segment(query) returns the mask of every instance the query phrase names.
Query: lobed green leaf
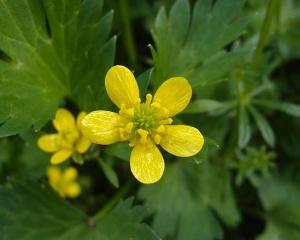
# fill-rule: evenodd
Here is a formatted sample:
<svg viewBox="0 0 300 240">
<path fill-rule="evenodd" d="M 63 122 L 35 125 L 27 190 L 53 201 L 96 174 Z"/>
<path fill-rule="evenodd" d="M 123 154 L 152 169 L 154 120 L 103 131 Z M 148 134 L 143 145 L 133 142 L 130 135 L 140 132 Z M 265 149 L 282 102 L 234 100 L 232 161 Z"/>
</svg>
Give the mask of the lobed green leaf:
<svg viewBox="0 0 300 240">
<path fill-rule="evenodd" d="M 64 97 L 68 97 L 78 104 L 81 110 L 89 110 L 94 109 L 96 104 L 99 104 L 105 95 L 100 92 L 105 90 L 101 82 L 107 69 L 114 61 L 115 37 L 107 41 L 110 30 L 112 19 L 112 12 L 102 16 L 102 1 L 94 0 L 87 0 L 83 1 L 77 0 L 42 0 L 23 0 L 17 1 L 0 0 L 0 49 L 8 56 L 8 60 L 0 60 L 0 125 L 0 136 L 12 135 L 33 126 L 38 129 L 46 123 L 52 116 Z"/>
</svg>

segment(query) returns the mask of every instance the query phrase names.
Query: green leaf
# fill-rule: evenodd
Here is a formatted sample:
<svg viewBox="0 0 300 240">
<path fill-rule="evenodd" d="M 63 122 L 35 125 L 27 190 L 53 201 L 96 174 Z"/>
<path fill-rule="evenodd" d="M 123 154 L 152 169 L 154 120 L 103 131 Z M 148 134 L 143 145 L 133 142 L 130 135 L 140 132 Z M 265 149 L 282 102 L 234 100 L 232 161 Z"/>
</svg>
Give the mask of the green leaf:
<svg viewBox="0 0 300 240">
<path fill-rule="evenodd" d="M 130 157 L 131 149 L 128 144 L 127 142 L 119 142 L 121 143 L 117 143 L 107 146 L 104 151 L 105 151 L 105 153 L 111 156 L 113 156 L 121 159 L 125 161 L 129 161 Z"/>
<path fill-rule="evenodd" d="M 274 133 L 271 127 L 263 115 L 257 110 L 254 107 L 250 106 L 249 107 L 250 111 L 255 120 L 262 135 L 265 140 L 270 146 L 274 146 L 275 140 L 275 139 Z"/>
<path fill-rule="evenodd" d="M 112 20 L 112 13 L 102 16 L 102 1 L 94 0 L 81 1 L 77 0 L 34 0 L 30 1 L 24 0 L 16 1 L 0 0 L 0 48 L 10 59 L 6 61 L 0 59 L 0 120 L 3 124 L 0 128 L 0 136 L 12 135 L 33 126 L 38 129 L 42 126 L 51 118 L 64 97 L 69 97 L 78 104 L 81 110 L 89 110 L 94 108 L 104 96 L 101 92 L 100 82 L 109 66 L 113 64 L 115 43 L 115 37 L 107 42 Z M 93 101 L 86 101 L 92 97 Z"/>
<path fill-rule="evenodd" d="M 248 113 L 247 112 L 244 106 L 240 106 L 239 109 L 238 114 L 238 143 L 239 147 L 245 147 L 249 141 L 251 136 L 251 130 Z"/>
<path fill-rule="evenodd" d="M 276 110 L 280 111 L 285 113 L 296 117 L 300 117 L 300 105 L 295 104 L 287 102 L 279 102 L 267 100 L 253 100 L 254 103 L 258 105 Z"/>
<path fill-rule="evenodd" d="M 106 240 L 153 239 L 157 239 L 151 231 L 146 225 L 141 222 L 147 214 L 143 208 L 138 206 L 132 207 L 133 199 L 122 201 L 109 213 L 100 219 L 95 219 L 88 216 L 80 210 L 71 205 L 46 188 L 32 182 L 22 183 L 24 182 L 13 183 L 13 187 L 0 187 L 0 231 L 1 239 L 5 240 L 14 239 L 23 240 L 27 239 L 64 240 L 101 239 Z"/>
<path fill-rule="evenodd" d="M 166 166 L 165 172 L 163 177 L 158 183 L 151 185 L 143 185 L 139 193 L 140 198 L 144 200 L 146 205 L 154 214 L 153 222 L 152 225 L 158 234 L 164 238 L 171 237 L 170 239 L 183 240 L 187 239 L 192 240 L 220 239 L 222 236 L 222 231 L 218 222 L 206 204 L 211 199 L 204 200 L 208 195 L 203 195 L 202 189 L 203 191 L 202 183 L 199 178 L 200 176 L 200 170 L 202 165 L 197 165 L 191 162 L 186 162 L 179 158 L 177 162 Z M 213 187 L 210 183 L 206 181 L 207 187 Z M 224 201 L 219 202 L 223 203 Z"/>
<path fill-rule="evenodd" d="M 228 170 L 218 162 L 214 164 L 208 162 L 208 163 L 201 165 L 200 182 L 201 182 L 202 194 L 203 201 L 215 211 L 218 215 L 228 226 L 235 227 L 239 222 L 241 217 L 237 207 L 233 191 L 231 184 L 230 176 Z"/>
<path fill-rule="evenodd" d="M 36 140 L 32 142 L 30 141 L 25 141 L 18 137 L 14 136 L 9 138 L 0 139 L 0 177 L 0 182 L 5 182 L 8 176 L 15 179 L 22 179 L 30 177 L 32 179 L 40 179 L 45 174 L 47 166 L 49 165 L 49 154 L 43 152 L 39 150 L 36 144 Z M 1 171 L 2 167 L 4 171 Z"/>
<path fill-rule="evenodd" d="M 139 75 L 137 79 L 139 84 L 140 94 L 141 96 L 145 96 L 147 94 L 148 88 L 150 84 L 152 77 L 153 72 L 153 68 L 149 69 L 144 72 L 140 75 Z"/>
<path fill-rule="evenodd" d="M 300 204 L 299 206 L 300 198 L 300 192 L 299 183 L 294 182 L 284 179 L 276 178 L 272 178 L 264 181 L 260 184 L 259 193 L 261 200 L 266 211 L 267 223 L 266 228 L 264 232 L 257 240 L 291 240 L 300 239 Z"/>
<path fill-rule="evenodd" d="M 245 55 L 245 51 L 240 49 L 235 51 L 227 52 L 223 50 L 225 46 L 236 39 L 243 31 L 248 23 L 248 19 L 242 16 L 242 11 L 243 1 L 221 0 L 212 5 L 213 0 L 198 0 L 195 4 L 191 15 L 188 0 L 177 0 L 174 4 L 168 16 L 164 8 L 161 8 L 157 16 L 152 34 L 155 42 L 156 50 L 151 49 L 155 68 L 154 77 L 156 86 L 168 78 L 174 76 L 183 76 L 188 78 L 194 88 L 220 78 L 232 70 L 233 67 L 240 62 Z"/>
<path fill-rule="evenodd" d="M 115 172 L 111 166 L 104 161 L 103 160 L 99 160 L 99 162 L 104 173 L 107 178 L 112 184 L 114 186 L 117 188 L 119 187 L 119 182 L 117 174 Z"/>
<path fill-rule="evenodd" d="M 196 100 L 190 103 L 183 113 L 186 114 L 190 114 L 199 113 L 208 112 L 220 109 L 220 108 L 224 107 L 224 104 L 221 102 L 215 100 L 209 99 L 198 99 L 200 100 Z"/>
<path fill-rule="evenodd" d="M 0 139 L 0 176 L 2 179 L 2 169 L 4 165 L 10 158 L 10 156 L 13 150 L 14 150 L 11 143 L 8 139 Z"/>
</svg>

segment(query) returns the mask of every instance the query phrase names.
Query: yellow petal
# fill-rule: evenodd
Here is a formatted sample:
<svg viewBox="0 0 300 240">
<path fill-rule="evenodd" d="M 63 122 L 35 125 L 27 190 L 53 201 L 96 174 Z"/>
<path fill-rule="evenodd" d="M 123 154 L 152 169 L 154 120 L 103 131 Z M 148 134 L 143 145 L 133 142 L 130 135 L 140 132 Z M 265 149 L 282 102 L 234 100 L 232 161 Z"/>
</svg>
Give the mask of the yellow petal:
<svg viewBox="0 0 300 240">
<path fill-rule="evenodd" d="M 80 193 L 81 192 L 81 188 L 79 184 L 77 183 L 73 183 L 69 185 L 65 188 L 64 192 L 65 190 L 65 195 L 69 197 L 73 198 L 77 197 Z"/>
<path fill-rule="evenodd" d="M 72 154 L 72 150 L 67 149 L 63 149 L 53 154 L 50 160 L 51 164 L 59 164 L 63 162 L 69 158 Z"/>
<path fill-rule="evenodd" d="M 106 75 L 105 80 L 105 85 L 108 95 L 114 104 L 120 108 L 123 104 L 127 107 L 135 105 L 139 100 L 139 90 L 138 85 L 134 76 L 130 70 L 126 67 L 117 65 L 110 68 Z"/>
<path fill-rule="evenodd" d="M 68 167 L 63 173 L 63 181 L 67 182 L 71 182 L 75 180 L 76 180 L 77 176 L 78 176 L 78 172 L 77 172 L 76 168 L 72 167 Z"/>
<path fill-rule="evenodd" d="M 160 144 L 165 150 L 174 155 L 181 157 L 187 157 L 192 156 L 198 153 L 202 148 L 204 143 L 204 139 L 202 135 L 199 130 L 193 127 L 185 125 L 168 125 L 163 135 Z"/>
<path fill-rule="evenodd" d="M 81 130 L 82 124 L 82 122 L 83 118 L 88 114 L 85 112 L 80 112 L 78 116 L 77 117 L 76 123 L 77 127 L 77 128 Z"/>
<path fill-rule="evenodd" d="M 46 152 L 54 152 L 58 150 L 59 149 L 58 142 L 58 134 L 48 134 L 41 136 L 38 140 L 38 147 L 42 150 Z"/>
<path fill-rule="evenodd" d="M 76 143 L 76 149 L 80 154 L 81 152 L 81 154 L 86 152 L 90 147 L 91 145 L 91 141 L 86 138 L 87 137 L 82 136 Z"/>
<path fill-rule="evenodd" d="M 90 113 L 85 117 L 84 118 L 82 122 L 82 129 L 83 135 L 87 138 L 92 142 L 98 144 L 106 145 L 114 143 L 118 141 L 119 141 L 119 130 L 118 126 L 119 122 L 119 115 L 116 113 L 108 111 L 104 111 L 98 110 L 100 111 L 94 111 Z"/>
<path fill-rule="evenodd" d="M 184 110 L 187 105 L 189 104 L 192 94 L 192 89 L 189 83 L 185 78 L 181 77 L 173 77 L 175 78 L 171 78 L 166 81 L 159 87 L 154 96 L 153 102 L 155 103 L 159 103 L 159 105 L 167 110 L 166 116 L 171 117 L 175 115 Z"/>
<path fill-rule="evenodd" d="M 145 144 L 141 144 L 135 145 L 132 151 L 130 158 L 130 167 L 132 172 L 136 179 L 145 184 L 150 184 L 158 181 L 162 177 L 164 170 L 164 166 L 165 166 L 163 157 L 158 148 L 152 143 Z"/>
<path fill-rule="evenodd" d="M 61 171 L 58 167 L 57 167 L 52 166 L 47 168 L 47 176 L 49 180 L 49 182 L 52 187 L 57 185 L 57 184 L 60 180 L 62 176 Z"/>
<path fill-rule="evenodd" d="M 55 119 L 53 120 L 53 124 L 55 128 L 59 131 L 62 131 L 74 128 L 75 126 L 75 120 L 72 114 L 68 110 L 61 108 L 56 111 Z"/>
</svg>

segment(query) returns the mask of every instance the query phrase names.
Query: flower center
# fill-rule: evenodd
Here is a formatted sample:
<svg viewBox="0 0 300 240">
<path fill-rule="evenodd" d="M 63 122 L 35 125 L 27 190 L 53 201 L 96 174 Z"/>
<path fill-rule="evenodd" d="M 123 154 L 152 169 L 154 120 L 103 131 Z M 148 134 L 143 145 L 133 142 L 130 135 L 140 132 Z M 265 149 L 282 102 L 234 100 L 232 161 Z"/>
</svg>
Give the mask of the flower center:
<svg viewBox="0 0 300 240">
<path fill-rule="evenodd" d="M 77 129 L 73 129 L 71 130 L 63 131 L 59 132 L 59 136 L 57 144 L 62 147 L 72 149 L 74 144 L 78 139 L 79 137 L 79 133 Z"/>
<path fill-rule="evenodd" d="M 167 110 L 159 105 L 161 104 L 156 102 L 152 102 L 152 94 L 147 94 L 145 103 L 138 103 L 135 107 L 131 108 L 127 108 L 123 105 L 119 111 L 120 119 L 120 136 L 121 140 L 129 140 L 131 147 L 138 143 L 146 144 L 147 142 L 152 141 L 159 145 L 162 135 L 166 129 L 164 125 L 172 123 L 172 119 L 166 117 Z"/>
<path fill-rule="evenodd" d="M 155 114 L 152 109 L 150 104 L 145 103 L 141 103 L 135 110 L 134 116 L 132 120 L 135 129 L 143 129 L 147 131 L 151 132 L 156 125 L 156 121 Z"/>
</svg>

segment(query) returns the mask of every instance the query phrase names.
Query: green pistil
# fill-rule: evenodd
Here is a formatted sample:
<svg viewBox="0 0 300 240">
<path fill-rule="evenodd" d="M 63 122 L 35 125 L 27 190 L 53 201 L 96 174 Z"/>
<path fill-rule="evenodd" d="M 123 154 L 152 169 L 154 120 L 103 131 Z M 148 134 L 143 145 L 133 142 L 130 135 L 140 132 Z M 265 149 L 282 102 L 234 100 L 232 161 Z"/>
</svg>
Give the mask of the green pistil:
<svg viewBox="0 0 300 240">
<path fill-rule="evenodd" d="M 152 110 L 149 104 L 144 103 L 140 105 L 138 109 L 135 110 L 135 114 L 133 118 L 133 122 L 135 130 L 136 129 L 143 129 L 148 131 L 151 132 L 151 131 L 156 125 L 156 120 Z"/>
</svg>

